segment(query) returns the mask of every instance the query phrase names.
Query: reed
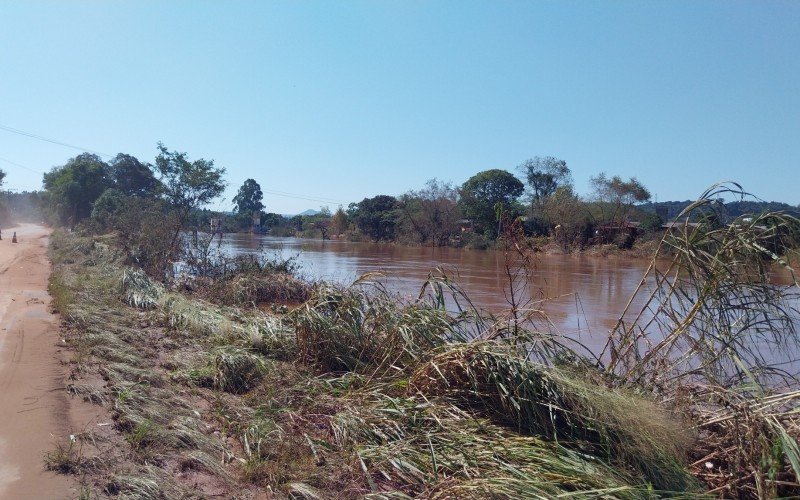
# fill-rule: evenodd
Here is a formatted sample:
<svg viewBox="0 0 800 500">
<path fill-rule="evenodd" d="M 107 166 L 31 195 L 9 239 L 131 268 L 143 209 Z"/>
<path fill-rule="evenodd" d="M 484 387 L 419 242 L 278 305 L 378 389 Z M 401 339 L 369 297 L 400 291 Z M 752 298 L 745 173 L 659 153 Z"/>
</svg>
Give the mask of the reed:
<svg viewBox="0 0 800 500">
<path fill-rule="evenodd" d="M 800 288 L 789 256 L 800 246 L 800 219 L 782 212 L 767 212 L 724 222 L 724 206 L 718 201 L 721 196 L 750 197 L 737 183 L 714 185 L 678 216 L 674 229 L 666 233 L 643 279 L 610 336 L 606 347 L 607 371 L 612 385 L 643 388 L 657 393 L 664 404 L 690 412 L 702 434 L 696 448 L 694 470 L 713 492 L 724 496 L 759 497 L 800 494 L 800 458 L 798 451 L 800 400 L 795 396 L 799 376 L 796 352 L 800 352 L 799 313 Z M 789 285 L 775 285 L 770 278 L 775 268 L 785 271 L 794 282 Z M 633 303 L 645 304 L 634 310 Z"/>
<path fill-rule="evenodd" d="M 455 327 L 457 322 L 444 310 L 428 306 L 420 302 L 404 305 L 395 300 L 381 288 L 372 293 L 360 286 L 344 288 L 328 284 L 320 284 L 308 302 L 301 308 L 295 311 L 290 319 L 294 322 L 298 349 L 301 359 L 318 364 L 324 371 L 342 371 L 369 370 L 379 374 L 402 371 L 425 357 L 435 348 L 453 340 L 461 340 L 461 332 Z"/>
</svg>

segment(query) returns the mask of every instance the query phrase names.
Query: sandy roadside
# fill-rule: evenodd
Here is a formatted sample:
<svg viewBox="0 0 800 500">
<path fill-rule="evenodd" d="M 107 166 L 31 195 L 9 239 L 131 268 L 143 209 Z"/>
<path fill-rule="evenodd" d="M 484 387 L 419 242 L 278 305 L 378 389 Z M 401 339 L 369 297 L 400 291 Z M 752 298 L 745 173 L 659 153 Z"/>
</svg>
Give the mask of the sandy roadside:
<svg viewBox="0 0 800 500">
<path fill-rule="evenodd" d="M 0 499 L 54 499 L 75 497 L 76 491 L 70 478 L 43 470 L 43 455 L 52 450 L 57 439 L 62 439 L 70 430 L 69 406 L 70 402 L 64 388 L 64 369 L 59 360 L 59 325 L 57 317 L 49 312 L 49 297 L 46 289 L 51 266 L 46 256 L 48 229 L 33 224 L 22 224 L 12 229 L 4 230 L 0 244 Z M 10 238 L 15 230 L 20 241 L 14 245 Z"/>
</svg>

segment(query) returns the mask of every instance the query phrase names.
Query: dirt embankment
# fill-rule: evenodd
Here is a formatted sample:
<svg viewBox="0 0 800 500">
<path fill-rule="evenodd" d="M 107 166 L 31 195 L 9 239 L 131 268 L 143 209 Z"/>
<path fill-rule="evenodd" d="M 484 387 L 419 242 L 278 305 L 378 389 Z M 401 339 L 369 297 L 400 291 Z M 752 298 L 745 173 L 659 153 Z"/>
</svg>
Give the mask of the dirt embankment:
<svg viewBox="0 0 800 500">
<path fill-rule="evenodd" d="M 50 266 L 46 253 L 49 230 L 37 225 L 24 224 L 3 231 L 0 243 L 0 498 L 67 498 L 75 496 L 75 488 L 70 478 L 45 471 L 43 459 L 45 453 L 52 450 L 56 441 L 66 439 L 73 430 L 69 399 L 64 389 L 64 370 L 60 358 L 58 318 L 49 311 L 49 299 L 47 288 Z M 16 231 L 18 243 L 12 243 L 12 235 Z"/>
</svg>

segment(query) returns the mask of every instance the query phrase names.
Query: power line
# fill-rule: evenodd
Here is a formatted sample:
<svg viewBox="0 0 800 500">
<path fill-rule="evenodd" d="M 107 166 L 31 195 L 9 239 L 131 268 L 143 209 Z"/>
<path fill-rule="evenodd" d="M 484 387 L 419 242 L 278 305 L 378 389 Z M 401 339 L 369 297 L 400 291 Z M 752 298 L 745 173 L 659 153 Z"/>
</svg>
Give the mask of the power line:
<svg viewBox="0 0 800 500">
<path fill-rule="evenodd" d="M 15 128 L 6 125 L 0 124 L 0 129 L 12 133 L 77 150 L 94 154 L 103 157 L 113 157 L 111 155 L 94 150 L 74 145 Z M 262 192 L 283 197 L 292 198 L 321 203 L 328 203 L 343 204 L 347 202 L 341 200 L 323 197 L 308 196 L 289 192 L 273 190 L 262 190 Z M 19 164 L 7 159 L 0 157 L 0 159 L 8 163 L 41 175 L 43 173 Z"/>
<path fill-rule="evenodd" d="M 0 124 L 0 130 L 2 130 L 20 135 L 69 148 L 98 155 L 104 157 L 111 157 L 111 155 L 86 148 L 70 144 L 42 136 L 4 125 Z"/>
<path fill-rule="evenodd" d="M 347 202 L 341 200 L 329 198 L 310 196 L 303 195 L 299 194 L 280 191 L 262 189 L 263 193 L 275 195 L 284 197 L 293 198 L 323 203 L 330 203 L 343 204 Z"/>
<path fill-rule="evenodd" d="M 0 157 L 0 161 L 3 161 L 12 165 L 19 167 L 37 174 L 43 175 L 43 172 L 38 171 L 20 164 L 2 157 Z"/>
</svg>

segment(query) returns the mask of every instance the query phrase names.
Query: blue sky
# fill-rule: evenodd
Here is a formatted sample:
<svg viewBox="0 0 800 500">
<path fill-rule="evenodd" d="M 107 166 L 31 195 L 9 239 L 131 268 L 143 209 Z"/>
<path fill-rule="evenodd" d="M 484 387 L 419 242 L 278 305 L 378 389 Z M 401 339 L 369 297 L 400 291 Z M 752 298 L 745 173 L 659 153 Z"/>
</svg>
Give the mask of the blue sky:
<svg viewBox="0 0 800 500">
<path fill-rule="evenodd" d="M 764 199 L 800 204 L 800 2 L 638 2 L 406 1 L 289 2 L 5 1 L 0 6 L 0 124 L 110 155 L 123 151 L 152 162 L 159 141 L 194 158 L 203 157 L 227 168 L 230 188 L 217 207 L 227 209 L 237 187 L 249 177 L 261 183 L 268 211 L 289 213 L 420 188 L 432 176 L 459 184 L 479 171 L 492 168 L 512 169 L 529 157 L 551 155 L 568 161 L 579 192 L 587 194 L 589 177 L 600 172 L 637 177 L 661 200 L 694 198 L 715 181 L 733 179 Z M 0 129 L 0 167 L 7 172 L 6 188 L 33 189 L 41 187 L 41 174 L 79 152 Z"/>
</svg>

